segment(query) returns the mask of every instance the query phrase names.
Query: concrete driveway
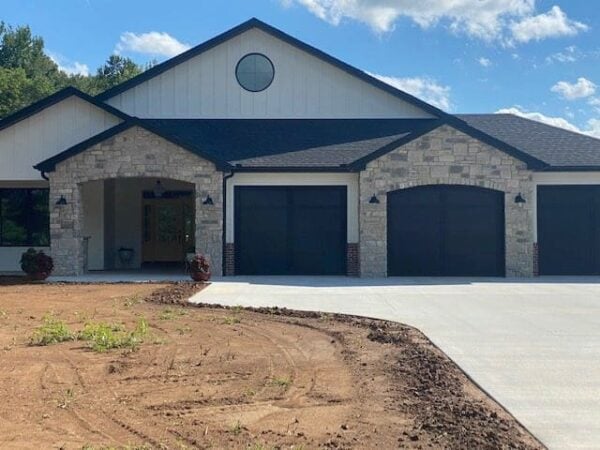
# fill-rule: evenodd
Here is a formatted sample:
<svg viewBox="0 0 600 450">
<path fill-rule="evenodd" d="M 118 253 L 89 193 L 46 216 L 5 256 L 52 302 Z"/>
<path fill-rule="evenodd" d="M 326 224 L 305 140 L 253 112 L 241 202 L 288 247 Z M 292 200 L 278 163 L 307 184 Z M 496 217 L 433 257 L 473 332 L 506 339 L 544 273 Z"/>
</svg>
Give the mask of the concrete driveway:
<svg viewBox="0 0 600 450">
<path fill-rule="evenodd" d="M 555 279 L 543 278 L 528 282 L 522 280 L 404 279 L 386 279 L 370 280 L 330 277 L 235 277 L 213 283 L 190 301 L 249 306 L 277 306 L 298 309 L 352 314 L 403 322 L 421 330 L 494 398 L 505 407 L 548 447 L 555 449 L 588 448 L 600 449 L 600 278 Z"/>
</svg>

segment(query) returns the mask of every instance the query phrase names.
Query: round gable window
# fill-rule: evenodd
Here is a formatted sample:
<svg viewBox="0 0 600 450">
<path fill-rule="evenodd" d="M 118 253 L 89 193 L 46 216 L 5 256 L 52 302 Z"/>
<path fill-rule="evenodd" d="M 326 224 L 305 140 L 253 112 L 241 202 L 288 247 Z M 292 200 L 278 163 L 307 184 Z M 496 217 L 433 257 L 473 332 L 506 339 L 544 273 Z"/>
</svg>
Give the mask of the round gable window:
<svg viewBox="0 0 600 450">
<path fill-rule="evenodd" d="M 246 90 L 252 92 L 259 92 L 268 88 L 274 79 L 274 66 L 270 59 L 261 54 L 256 53 L 252 53 L 243 57 L 238 63 L 236 69 L 236 77 L 239 84 Z"/>
</svg>

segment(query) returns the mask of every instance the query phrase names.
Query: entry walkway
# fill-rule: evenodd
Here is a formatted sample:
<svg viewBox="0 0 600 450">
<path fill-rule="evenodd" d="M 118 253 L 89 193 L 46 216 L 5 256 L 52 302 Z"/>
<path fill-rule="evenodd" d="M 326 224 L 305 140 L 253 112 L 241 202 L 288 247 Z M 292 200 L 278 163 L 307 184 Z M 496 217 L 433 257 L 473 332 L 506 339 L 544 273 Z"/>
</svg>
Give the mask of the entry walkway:
<svg viewBox="0 0 600 450">
<path fill-rule="evenodd" d="M 482 279 L 382 279 L 374 280 L 328 277 L 236 277 L 217 281 L 192 298 L 193 302 L 217 303 L 225 305 L 272 306 L 360 315 L 397 321 L 412 325 L 423 332 L 493 397 L 506 408 L 548 447 L 555 449 L 600 448 L 600 278 L 543 278 L 530 281 Z"/>
</svg>

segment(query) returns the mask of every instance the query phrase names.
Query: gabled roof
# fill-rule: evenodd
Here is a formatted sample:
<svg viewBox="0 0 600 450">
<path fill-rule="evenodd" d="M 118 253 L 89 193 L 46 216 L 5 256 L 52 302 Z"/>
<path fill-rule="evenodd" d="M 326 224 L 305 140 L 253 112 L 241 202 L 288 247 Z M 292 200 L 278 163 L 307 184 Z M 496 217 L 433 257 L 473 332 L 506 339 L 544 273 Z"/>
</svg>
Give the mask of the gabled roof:
<svg viewBox="0 0 600 450">
<path fill-rule="evenodd" d="M 385 149 L 396 148 L 404 142 L 411 140 L 440 125 L 440 121 L 436 119 L 146 119 L 141 121 L 147 128 L 177 141 L 192 149 L 225 161 L 236 170 L 316 170 L 343 171 L 357 170 L 365 159 Z"/>
<path fill-rule="evenodd" d="M 199 156 L 212 162 L 221 170 L 334 171 L 359 171 L 367 161 L 414 139 L 439 126 L 441 122 L 436 119 L 140 119 L 132 118 L 35 165 L 36 169 L 45 172 L 54 171 L 57 164 L 134 126 L 139 126 L 164 138 Z"/>
<path fill-rule="evenodd" d="M 94 98 L 84 93 L 73 87 L 67 87 L 47 97 L 24 108 L 7 117 L 0 121 L 0 131 L 30 117 L 72 96 L 75 96 L 111 114 L 124 120 L 130 117 L 121 111 Z"/>
<path fill-rule="evenodd" d="M 105 101 L 146 81 L 153 78 L 174 67 L 211 49 L 253 28 L 260 30 L 316 57 L 388 93 L 437 117 L 446 117 L 447 113 L 407 93 L 377 79 L 361 70 L 350 65 L 271 26 L 255 18 L 253 18 L 228 31 L 166 61 L 151 68 L 139 75 L 112 88 L 100 94 L 96 98 L 101 101 Z"/>
<path fill-rule="evenodd" d="M 565 170 L 600 170 L 600 140 L 589 136 L 510 114 L 468 114 L 457 116 L 471 126 L 532 156 L 546 164 L 544 170 L 552 171 Z"/>
<path fill-rule="evenodd" d="M 143 128 L 173 143 L 214 163 L 220 170 L 228 166 L 227 162 L 203 151 L 203 150 L 196 147 L 190 147 L 187 142 L 182 142 L 174 136 L 165 135 L 161 130 L 154 130 L 137 118 L 129 118 L 123 122 L 78 144 L 71 147 L 62 152 L 35 165 L 34 168 L 42 172 L 51 172 L 55 170 L 57 164 L 70 158 L 86 150 L 91 147 L 108 139 L 133 127 L 138 126 Z"/>
</svg>

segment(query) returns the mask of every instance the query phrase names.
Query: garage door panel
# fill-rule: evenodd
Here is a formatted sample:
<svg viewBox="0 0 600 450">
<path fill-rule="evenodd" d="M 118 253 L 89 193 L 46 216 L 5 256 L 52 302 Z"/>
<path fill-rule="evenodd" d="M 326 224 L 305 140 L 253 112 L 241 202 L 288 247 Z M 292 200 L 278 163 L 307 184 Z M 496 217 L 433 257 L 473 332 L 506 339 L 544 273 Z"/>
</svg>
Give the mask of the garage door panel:
<svg viewBox="0 0 600 450">
<path fill-rule="evenodd" d="M 388 271 L 390 275 L 407 276 L 504 276 L 504 211 L 503 207 L 504 195 L 499 192 L 472 187 L 440 185 L 420 187 L 390 193 L 388 199 Z"/>
<path fill-rule="evenodd" d="M 600 274 L 599 244 L 600 240 L 600 188 L 596 186 L 539 186 L 538 191 L 538 234 L 540 275 L 593 275 Z"/>
<path fill-rule="evenodd" d="M 346 187 L 301 187 L 280 186 L 276 187 L 236 187 L 236 272 L 242 274 L 270 274 L 337 275 L 345 273 L 346 233 Z M 276 202 L 275 212 L 271 212 L 263 197 L 260 201 L 267 205 L 264 209 L 244 204 L 244 194 L 251 191 L 253 196 L 274 195 Z M 271 249 L 259 260 L 249 255 L 263 251 L 256 244 L 260 242 Z M 241 205 L 237 200 L 241 197 Z M 267 223 L 273 218 L 273 223 Z M 272 235 L 274 240 L 268 239 Z"/>
<path fill-rule="evenodd" d="M 255 275 L 263 271 L 275 275 L 285 274 L 288 270 L 287 265 L 281 263 L 285 260 L 288 250 L 288 239 L 285 231 L 288 227 L 287 200 L 285 193 L 269 190 L 248 189 L 248 190 L 236 190 L 235 194 L 236 214 L 237 218 L 236 229 L 243 230 L 242 236 L 252 236 L 249 251 L 236 252 L 236 266 L 248 268 L 247 275 Z"/>
</svg>

